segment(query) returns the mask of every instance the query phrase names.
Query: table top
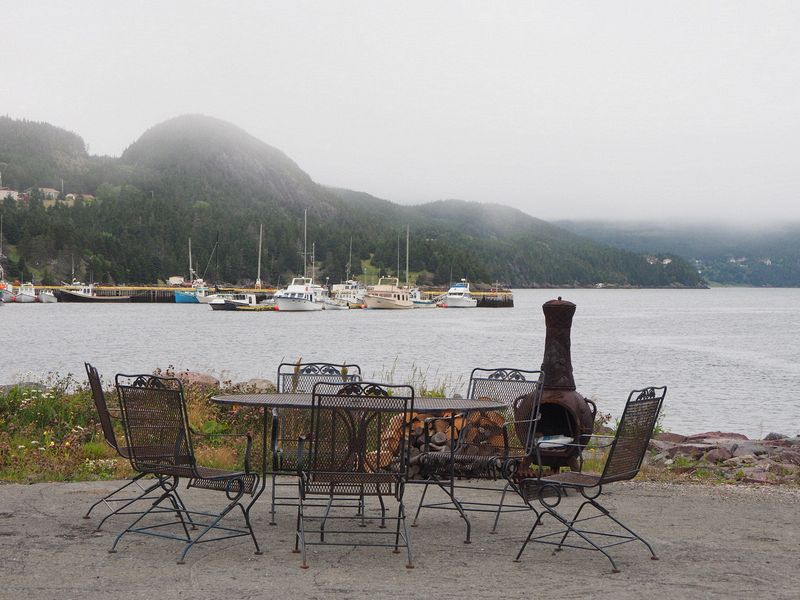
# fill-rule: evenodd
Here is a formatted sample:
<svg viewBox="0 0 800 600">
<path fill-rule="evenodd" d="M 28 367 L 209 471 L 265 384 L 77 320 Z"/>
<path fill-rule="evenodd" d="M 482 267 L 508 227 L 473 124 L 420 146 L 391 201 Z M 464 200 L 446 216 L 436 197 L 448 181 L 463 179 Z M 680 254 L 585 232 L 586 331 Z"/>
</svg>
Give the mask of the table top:
<svg viewBox="0 0 800 600">
<path fill-rule="evenodd" d="M 269 408 L 311 408 L 312 402 L 312 393 L 260 393 L 253 394 L 216 395 L 211 398 L 213 402 L 221 404 Z M 414 397 L 414 412 L 468 411 L 475 410 L 497 410 L 506 408 L 506 404 L 495 400 L 454 397 L 447 398 L 437 397 Z"/>
</svg>

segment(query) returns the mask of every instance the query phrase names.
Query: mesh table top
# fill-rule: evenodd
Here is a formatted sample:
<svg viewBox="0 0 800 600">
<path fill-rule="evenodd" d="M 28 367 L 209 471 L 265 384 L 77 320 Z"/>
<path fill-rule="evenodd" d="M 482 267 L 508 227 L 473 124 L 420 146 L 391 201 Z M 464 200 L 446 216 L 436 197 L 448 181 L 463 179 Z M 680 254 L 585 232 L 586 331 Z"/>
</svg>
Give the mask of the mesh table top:
<svg viewBox="0 0 800 600">
<path fill-rule="evenodd" d="M 211 400 L 216 403 L 230 405 L 270 408 L 284 408 L 309 409 L 312 405 L 312 393 L 260 393 L 258 394 L 241 394 L 212 396 Z M 414 397 L 414 410 L 418 412 L 429 412 L 487 410 L 496 410 L 506 408 L 506 404 L 494 400 L 482 399 L 473 399 L 457 397 L 444 398 L 440 397 Z"/>
</svg>

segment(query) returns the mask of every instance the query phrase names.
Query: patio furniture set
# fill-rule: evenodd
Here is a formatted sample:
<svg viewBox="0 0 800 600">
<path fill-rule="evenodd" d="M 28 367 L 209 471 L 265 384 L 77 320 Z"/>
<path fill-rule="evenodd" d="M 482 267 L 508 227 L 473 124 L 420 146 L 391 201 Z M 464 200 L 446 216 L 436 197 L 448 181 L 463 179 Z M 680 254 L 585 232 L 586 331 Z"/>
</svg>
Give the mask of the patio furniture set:
<svg viewBox="0 0 800 600">
<path fill-rule="evenodd" d="M 465 544 L 472 541 L 471 511 L 492 513 L 494 534 L 503 513 L 527 512 L 533 523 L 515 558 L 518 562 L 529 542 L 594 550 L 606 555 L 616 573 L 618 567 L 606 548 L 631 541 L 641 541 L 655 560 L 653 548 L 598 502 L 605 484 L 634 478 L 641 467 L 667 388 L 652 387 L 631 391 L 615 436 L 591 436 L 593 446 L 608 451 L 604 471 L 598 475 L 576 471 L 544 473 L 541 451 L 552 443 L 536 429 L 541 421 L 542 372 L 511 368 L 473 369 L 466 397 L 419 397 L 411 386 L 364 381 L 359 366 L 324 363 L 289 363 L 278 366 L 277 393 L 222 395 L 211 398 L 220 405 L 254 407 L 261 410 L 260 464 L 253 465 L 253 438 L 248 434 L 240 436 L 244 448 L 242 469 L 232 470 L 202 466 L 197 459 L 194 443 L 203 436 L 190 426 L 182 384 L 178 379 L 145 374 L 115 376 L 118 407 L 108 404 L 97 369 L 86 363 L 88 378 L 106 442 L 132 466 L 136 476 L 90 506 L 85 518 L 101 503 L 109 509 L 96 528 L 113 516 L 128 515 L 132 520 L 116 537 L 109 552 L 114 552 L 125 535 L 138 534 L 178 540 L 183 544 L 178 564 L 196 544 L 249 536 L 257 554 L 262 554 L 250 519 L 253 507 L 269 486 L 270 525 L 274 525 L 278 507 L 290 507 L 297 513 L 294 551 L 301 554 L 303 569 L 308 567 L 307 547 L 314 545 L 375 546 L 405 551 L 407 568 L 414 568 L 412 546 L 404 498 L 407 485 L 424 485 L 411 527 L 417 526 L 422 509 L 456 510 L 465 526 Z M 189 509 L 178 488 L 183 479 L 185 487 L 224 493 L 223 508 L 217 512 Z M 569 490 L 579 493 L 583 500 L 573 517 L 557 509 Z M 586 521 L 607 516 L 617 527 L 613 532 L 585 528 Z M 548 515 L 560 525 L 556 531 L 541 532 L 543 518 Z M 442 491 L 444 500 L 426 502 L 429 492 Z M 244 525 L 233 525 L 229 513 L 240 514 Z M 584 435 L 573 440 L 583 448 L 590 441 Z M 486 490 L 496 494 L 497 501 L 485 502 Z M 483 489 L 480 502 L 469 495 Z"/>
</svg>

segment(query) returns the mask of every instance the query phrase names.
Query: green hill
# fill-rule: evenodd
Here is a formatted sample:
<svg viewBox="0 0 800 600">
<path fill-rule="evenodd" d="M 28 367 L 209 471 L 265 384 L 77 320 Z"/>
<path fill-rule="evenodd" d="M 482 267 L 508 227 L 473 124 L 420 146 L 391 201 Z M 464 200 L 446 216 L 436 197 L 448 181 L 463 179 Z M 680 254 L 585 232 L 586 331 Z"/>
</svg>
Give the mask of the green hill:
<svg viewBox="0 0 800 600">
<path fill-rule="evenodd" d="M 313 241 L 318 278 L 342 279 L 352 238 L 354 274 L 365 260 L 389 273 L 396 271 L 398 236 L 404 242 L 406 225 L 411 229 L 410 263 L 424 283 L 445 284 L 452 278 L 468 277 L 472 281 L 500 281 L 513 286 L 586 286 L 601 283 L 637 286 L 697 286 L 703 283 L 685 260 L 651 264 L 641 255 L 600 244 L 518 211 L 501 205 L 448 200 L 406 207 L 362 193 L 320 186 L 283 153 L 230 124 L 205 116 L 191 115 L 171 119 L 148 130 L 118 158 L 89 156 L 79 136 L 48 125 L 0 118 L 0 164 L 5 182 L 20 190 L 29 187 L 55 187 L 63 177 L 66 191 L 95 194 L 95 202 L 45 207 L 40 199 L 19 203 L 6 199 L 2 204 L 7 243 L 14 245 L 17 260 L 5 267 L 10 276 L 19 276 L 21 270 L 52 280 L 67 278 L 73 256 L 83 277 L 93 276 L 96 281 L 144 283 L 187 272 L 186 239 L 192 238 L 196 266 L 212 281 L 244 284 L 256 277 L 258 225 L 264 223 L 265 245 L 262 278 L 272 283 L 282 281 L 302 268 L 302 214 L 308 209 L 309 252 Z M 208 257 L 218 239 L 218 249 L 212 262 Z"/>
</svg>

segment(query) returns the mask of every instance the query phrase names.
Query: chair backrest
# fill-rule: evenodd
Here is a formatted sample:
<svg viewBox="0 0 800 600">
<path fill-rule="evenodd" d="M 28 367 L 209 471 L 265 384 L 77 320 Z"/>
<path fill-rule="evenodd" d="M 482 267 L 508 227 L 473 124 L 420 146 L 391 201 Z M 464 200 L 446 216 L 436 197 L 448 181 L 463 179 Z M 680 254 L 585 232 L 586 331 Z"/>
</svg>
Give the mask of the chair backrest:
<svg viewBox="0 0 800 600">
<path fill-rule="evenodd" d="M 116 383 L 131 463 L 136 471 L 188 476 L 193 475 L 195 462 L 183 390 L 180 380 L 173 378 L 165 378 L 152 375 L 127 375 L 117 374 Z"/>
<path fill-rule="evenodd" d="M 641 466 L 665 396 L 667 388 L 663 387 L 649 387 L 639 390 L 635 390 L 630 393 L 611 448 L 599 484 L 630 479 L 636 476 Z"/>
<path fill-rule="evenodd" d="M 414 404 L 414 389 L 410 386 L 360 382 L 318 382 L 313 389 L 312 416 L 312 438 L 310 452 L 304 468 L 312 479 L 318 474 L 335 475 L 334 480 L 341 484 L 363 481 L 357 475 L 374 474 L 390 474 L 401 477 L 406 474 L 410 440 L 409 430 Z"/>
<path fill-rule="evenodd" d="M 475 368 L 471 373 L 468 390 L 468 397 L 474 399 L 487 398 L 505 403 L 508 407 L 512 407 L 516 399 L 531 393 L 535 390 L 540 378 L 541 371 L 506 368 Z"/>
<path fill-rule="evenodd" d="M 118 445 L 114 431 L 112 418 L 110 413 L 108 407 L 99 374 L 96 368 L 89 363 L 85 363 L 85 367 L 92 394 L 93 399 L 98 415 L 106 442 L 117 451 Z"/>
<path fill-rule="evenodd" d="M 283 363 L 279 365 L 277 380 L 277 389 L 279 393 L 311 393 L 315 384 L 319 382 L 344 382 L 361 380 L 361 370 L 358 365 L 325 363 L 320 362 L 304 363 Z"/>
</svg>

